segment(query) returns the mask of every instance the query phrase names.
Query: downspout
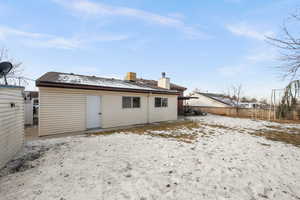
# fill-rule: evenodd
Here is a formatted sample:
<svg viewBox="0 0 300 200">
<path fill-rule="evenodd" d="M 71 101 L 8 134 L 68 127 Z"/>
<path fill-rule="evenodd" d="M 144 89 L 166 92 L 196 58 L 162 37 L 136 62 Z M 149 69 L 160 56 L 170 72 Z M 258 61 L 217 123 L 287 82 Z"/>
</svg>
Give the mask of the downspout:
<svg viewBox="0 0 300 200">
<path fill-rule="evenodd" d="M 150 121 L 150 101 L 149 103 L 150 99 L 151 93 L 150 91 L 147 96 L 147 122 L 149 125 Z"/>
</svg>

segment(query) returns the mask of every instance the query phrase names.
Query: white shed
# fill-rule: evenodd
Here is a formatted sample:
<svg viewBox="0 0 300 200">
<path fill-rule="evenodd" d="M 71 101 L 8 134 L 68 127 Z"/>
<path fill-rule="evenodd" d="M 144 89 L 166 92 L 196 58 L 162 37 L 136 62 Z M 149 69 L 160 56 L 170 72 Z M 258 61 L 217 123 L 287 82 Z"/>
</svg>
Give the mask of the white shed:
<svg viewBox="0 0 300 200">
<path fill-rule="evenodd" d="M 164 121 L 173 120 L 177 120 L 177 103 L 178 91 L 170 90 L 169 78 L 162 77 L 159 86 L 149 86 L 136 81 L 136 74 L 130 73 L 126 80 L 121 80 L 71 74 L 52 72 L 48 72 L 36 81 L 39 88 L 39 99 L 40 103 L 39 112 L 39 136 L 71 132 L 83 131 L 88 129 L 99 128 L 106 128 Z"/>
</svg>

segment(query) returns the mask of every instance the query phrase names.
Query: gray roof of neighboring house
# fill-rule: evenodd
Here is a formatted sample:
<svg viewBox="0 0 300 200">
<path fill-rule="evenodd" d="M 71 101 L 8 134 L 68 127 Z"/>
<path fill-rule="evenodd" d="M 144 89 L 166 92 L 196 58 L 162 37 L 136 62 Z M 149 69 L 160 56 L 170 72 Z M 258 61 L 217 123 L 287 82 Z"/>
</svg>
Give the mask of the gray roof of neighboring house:
<svg viewBox="0 0 300 200">
<path fill-rule="evenodd" d="M 53 87 L 68 88 L 81 89 L 100 90 L 113 91 L 136 92 L 144 93 L 165 94 L 171 94 L 178 95 L 178 90 L 170 90 L 147 84 L 138 81 L 134 82 L 117 79 L 113 79 L 91 76 L 79 75 L 71 73 L 49 72 L 40 77 L 36 82 L 37 87 Z"/>
<path fill-rule="evenodd" d="M 4 85 L 0 84 L 0 88 L 11 88 L 20 89 L 24 89 L 26 88 L 22 86 L 8 85 Z"/>
<path fill-rule="evenodd" d="M 231 98 L 221 94 L 209 93 L 204 93 L 198 92 L 196 93 L 207 97 L 217 101 L 224 104 L 231 106 L 235 106 L 236 105 L 236 101 L 232 100 Z"/>
</svg>

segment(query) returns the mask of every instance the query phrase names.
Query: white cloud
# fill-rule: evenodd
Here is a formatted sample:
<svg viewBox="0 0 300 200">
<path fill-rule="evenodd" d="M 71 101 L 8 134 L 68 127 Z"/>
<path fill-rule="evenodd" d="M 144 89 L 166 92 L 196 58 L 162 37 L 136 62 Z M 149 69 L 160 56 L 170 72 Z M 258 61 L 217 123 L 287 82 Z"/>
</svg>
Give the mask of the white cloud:
<svg viewBox="0 0 300 200">
<path fill-rule="evenodd" d="M 124 35 L 108 35 L 108 34 L 92 36 L 77 37 L 73 37 L 67 38 L 59 36 L 41 33 L 31 32 L 29 32 L 8 27 L 2 26 L 0 26 L 0 40 L 5 40 L 8 38 L 16 38 L 20 39 L 22 43 L 31 46 L 62 49 L 73 49 L 80 48 L 86 45 L 94 42 L 117 41 L 124 40 L 128 39 L 128 36 Z"/>
<path fill-rule="evenodd" d="M 249 51 L 248 55 L 244 56 L 241 56 L 241 58 L 240 62 L 234 65 L 221 67 L 217 69 L 220 75 L 224 76 L 225 77 L 232 77 L 237 76 L 240 74 L 245 73 L 246 70 L 251 70 L 251 68 L 255 67 L 255 66 L 267 63 L 271 63 L 275 62 L 278 57 L 276 49 L 266 46 L 260 46 L 260 47 L 253 49 Z"/>
<path fill-rule="evenodd" d="M 165 16 L 158 14 L 137 9 L 130 8 L 126 7 L 122 7 L 112 6 L 105 4 L 97 2 L 98 3 L 87 0 L 51 0 L 65 7 L 76 13 L 80 14 L 84 16 L 91 16 L 95 17 L 104 16 L 109 16 L 130 17 L 136 19 L 141 20 L 145 22 L 168 27 L 174 28 L 181 31 L 187 35 L 191 39 L 204 39 L 208 38 L 210 37 L 203 33 L 191 26 L 186 25 L 182 20 L 182 14 L 179 18 L 179 14 L 177 12 L 176 16 Z"/>
<path fill-rule="evenodd" d="M 28 46 L 37 47 L 49 48 L 66 49 L 76 49 L 81 47 L 82 46 L 82 42 L 73 38 L 67 38 L 59 37 L 56 37 L 49 39 L 35 40 L 30 38 L 28 39 L 24 39 L 23 38 L 22 43 Z"/>
<path fill-rule="evenodd" d="M 246 63 L 247 62 L 252 64 L 255 63 L 268 62 L 272 62 L 277 61 L 279 56 L 278 53 L 277 49 L 271 46 L 263 45 L 261 46 L 256 47 L 258 48 L 254 48 L 249 51 L 248 55 L 244 57 Z"/>
<path fill-rule="evenodd" d="M 256 63 L 261 62 L 272 61 L 276 60 L 277 56 L 274 52 L 257 52 L 259 53 L 254 53 L 250 55 L 247 56 L 246 59 L 252 62 Z"/>
<path fill-rule="evenodd" d="M 246 24 L 247 23 L 238 23 L 240 24 L 236 24 L 226 25 L 226 29 L 232 33 L 233 34 L 239 36 L 241 36 L 253 39 L 260 40 L 265 40 L 266 38 L 266 36 L 274 36 L 274 32 L 270 31 L 262 31 L 258 30 L 255 28 Z"/>
<path fill-rule="evenodd" d="M 44 34 L 31 32 L 27 32 L 11 28 L 2 26 L 0 28 L 0 32 L 1 38 L 4 38 L 10 36 L 17 36 L 26 37 L 35 38 L 50 37 L 51 35 Z"/>
</svg>

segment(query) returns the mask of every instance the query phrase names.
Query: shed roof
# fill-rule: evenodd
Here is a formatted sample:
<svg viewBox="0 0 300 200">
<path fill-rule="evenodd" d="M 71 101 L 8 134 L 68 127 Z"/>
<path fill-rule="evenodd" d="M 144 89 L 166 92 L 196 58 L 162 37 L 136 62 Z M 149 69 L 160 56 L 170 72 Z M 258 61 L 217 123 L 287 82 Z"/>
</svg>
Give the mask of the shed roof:
<svg viewBox="0 0 300 200">
<path fill-rule="evenodd" d="M 138 81 L 136 82 L 127 81 L 118 79 L 111 78 L 105 78 L 93 76 L 89 76 L 81 75 L 71 73 L 49 72 L 40 77 L 36 82 L 37 87 L 52 87 L 67 88 L 80 89 L 97 90 L 116 91 L 131 92 L 146 93 L 163 94 L 167 94 L 178 95 L 178 90 L 170 90 L 149 85 Z"/>
</svg>

